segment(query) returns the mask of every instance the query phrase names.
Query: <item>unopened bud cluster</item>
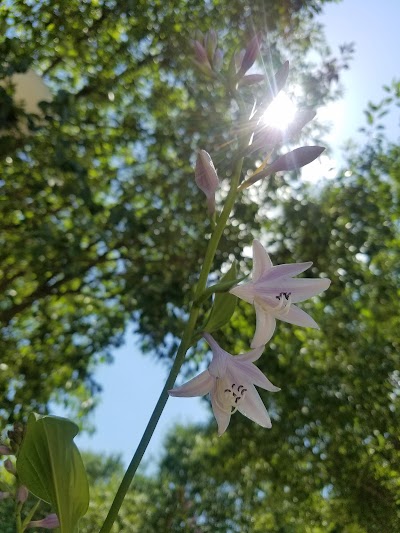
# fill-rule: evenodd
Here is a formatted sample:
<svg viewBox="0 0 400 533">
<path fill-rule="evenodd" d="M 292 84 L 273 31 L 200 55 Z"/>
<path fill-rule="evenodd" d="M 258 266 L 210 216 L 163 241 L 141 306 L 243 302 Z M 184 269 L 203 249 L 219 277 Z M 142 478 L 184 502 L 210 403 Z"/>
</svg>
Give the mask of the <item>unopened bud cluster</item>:
<svg viewBox="0 0 400 533">
<path fill-rule="evenodd" d="M 276 96 L 285 86 L 289 73 L 289 62 L 285 61 L 271 78 L 264 97 L 252 109 L 245 128 L 241 127 L 241 133 L 248 135 L 249 142 L 242 152 L 241 156 L 248 156 L 259 150 L 265 161 L 246 179 L 239 186 L 239 190 L 244 189 L 258 181 L 276 172 L 289 171 L 295 170 L 310 163 L 320 155 L 325 148 L 317 146 L 303 146 L 276 158 L 270 163 L 270 158 L 286 141 L 291 140 L 299 134 L 303 127 L 315 117 L 315 111 L 311 109 L 298 110 L 291 122 L 284 130 L 263 121 L 263 115 Z M 260 52 L 260 36 L 257 34 L 252 37 L 245 48 L 233 55 L 230 65 L 227 78 L 221 77 L 219 81 L 226 82 L 229 91 L 240 89 L 241 85 L 250 85 L 264 80 L 264 74 L 246 74 L 254 64 Z M 211 157 L 205 150 L 201 150 L 198 155 L 195 170 L 195 179 L 196 183 L 206 196 L 209 215 L 213 215 L 215 211 L 215 192 L 219 185 L 219 179 Z M 205 36 L 199 32 L 193 43 L 197 63 L 209 74 L 214 72 L 222 53 L 218 52 L 216 33 L 211 29 Z"/>
<path fill-rule="evenodd" d="M 213 30 L 208 31 L 205 35 L 197 29 L 195 38 L 192 42 L 195 57 L 194 62 L 197 67 L 205 74 L 210 77 L 215 77 L 216 73 L 219 73 L 221 69 L 223 61 L 223 54 L 222 50 L 218 48 L 218 41 L 216 32 Z"/>
<path fill-rule="evenodd" d="M 223 66 L 224 53 L 218 46 L 217 33 L 213 30 L 209 30 L 205 35 L 197 29 L 195 38 L 192 42 L 194 57 L 193 61 L 199 70 L 208 77 L 217 78 Z M 257 73 L 246 75 L 248 71 L 254 64 L 260 51 L 260 45 L 261 39 L 259 34 L 255 34 L 249 41 L 246 48 L 234 54 L 226 77 L 226 81 L 229 85 L 233 82 L 239 86 L 252 85 L 264 81 L 265 76 Z"/>
</svg>

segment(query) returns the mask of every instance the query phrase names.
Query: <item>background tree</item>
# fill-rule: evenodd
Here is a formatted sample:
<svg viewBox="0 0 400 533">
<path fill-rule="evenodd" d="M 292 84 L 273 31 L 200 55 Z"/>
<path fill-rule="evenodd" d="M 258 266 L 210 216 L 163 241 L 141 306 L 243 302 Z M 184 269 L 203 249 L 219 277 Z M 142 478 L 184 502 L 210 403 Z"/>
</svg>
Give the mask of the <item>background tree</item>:
<svg viewBox="0 0 400 533">
<path fill-rule="evenodd" d="M 306 89 L 305 106 L 315 106 L 332 97 L 340 64 L 327 54 L 319 28 L 312 20 L 324 2 L 310 1 L 299 2 L 257 1 L 245 10 L 240 0 L 227 3 L 216 0 L 210 3 L 178 0 L 171 2 L 134 2 L 130 0 L 93 2 L 41 0 L 32 5 L 21 0 L 0 6 L 1 43 L 0 146 L 3 168 L 0 186 L 1 229 L 0 238 L 1 301 L 0 305 L 2 369 L 0 376 L 0 419 L 4 422 L 23 417 L 28 410 L 44 411 L 50 398 L 65 402 L 75 415 L 91 408 L 98 390 L 92 371 L 99 362 L 110 360 L 110 349 L 120 344 L 128 324 L 133 322 L 143 341 L 142 346 L 164 357 L 173 355 L 186 310 L 184 297 L 193 285 L 204 246 L 205 221 L 203 199 L 194 184 L 192 165 L 196 147 L 210 150 L 223 178 L 233 135 L 223 92 L 207 83 L 200 84 L 190 66 L 190 39 L 200 23 L 203 30 L 213 27 L 224 36 L 224 47 L 235 46 L 259 29 L 269 28 L 263 53 L 274 69 L 287 57 L 293 62 L 292 80 L 299 80 Z M 32 68 L 43 77 L 54 96 L 52 103 L 42 104 L 42 116 L 28 116 L 12 101 L 12 75 Z M 217 267 L 232 254 L 238 254 L 260 224 L 254 221 L 257 206 L 249 201 L 236 209 L 237 225 L 231 225 L 217 258 Z M 320 54 L 319 64 L 309 63 L 305 58 L 311 49 Z"/>
<path fill-rule="evenodd" d="M 387 97 L 378 105 L 369 105 L 367 116 L 370 124 L 366 146 L 352 148 L 342 172 L 318 190 L 305 185 L 294 190 L 292 180 L 288 175 L 280 187 L 288 186 L 290 191 L 268 228 L 268 234 L 281 235 L 274 253 L 282 262 L 308 258 L 307 251 L 317 257 L 316 266 L 332 276 L 333 286 L 310 311 L 321 325 L 321 333 L 296 329 L 281 323 L 268 352 L 259 361 L 260 368 L 283 388 L 277 395 L 266 394 L 264 399 L 274 420 L 272 430 L 261 429 L 244 417 L 233 416 L 227 433 L 217 438 L 214 419 L 208 426 L 176 427 L 167 438 L 165 453 L 158 470 L 151 475 L 140 476 L 130 491 L 114 530 L 151 533 L 158 531 L 209 533 L 241 532 L 372 533 L 398 531 L 400 522 L 400 496 L 399 447 L 398 312 L 397 306 L 399 251 L 399 145 L 386 139 L 379 120 L 400 97 L 400 85 L 394 82 Z M 111 499 L 121 468 L 117 460 L 85 455 L 92 488 L 92 504 L 82 526 L 85 533 L 97 531 Z M 250 306 L 238 308 L 232 325 L 225 328 L 224 344 L 240 348 L 234 328 L 248 328 L 249 340 L 252 334 Z M 329 253 L 316 253 L 327 248 Z"/>
<path fill-rule="evenodd" d="M 349 149 L 347 162 L 340 174 L 319 189 L 298 183 L 289 176 L 275 179 L 279 196 L 274 196 L 274 184 L 267 183 L 273 203 L 280 206 L 264 227 L 276 263 L 297 262 L 313 258 L 316 272 L 325 272 L 333 283 L 318 303 L 305 305 L 321 327 L 321 333 L 279 323 L 277 332 L 257 365 L 283 390 L 273 395 L 260 391 L 273 419 L 273 428 L 268 431 L 258 427 L 244 417 L 233 416 L 226 437 L 216 438 L 215 421 L 201 431 L 197 428 L 178 429 L 170 436 L 161 468 L 162 475 L 184 492 L 188 501 L 195 501 L 198 531 L 307 532 L 389 533 L 400 529 L 399 369 L 399 275 L 400 255 L 399 210 L 400 156 L 399 144 L 386 138 L 382 120 L 400 102 L 400 83 L 386 88 L 388 96 L 377 105 L 370 104 L 367 111 L 368 137 L 365 146 Z M 252 307 L 247 305 L 240 307 L 220 338 L 225 348 L 238 352 L 248 345 L 255 329 L 247 324 L 254 321 Z M 248 340 L 242 338 L 248 326 Z"/>
</svg>

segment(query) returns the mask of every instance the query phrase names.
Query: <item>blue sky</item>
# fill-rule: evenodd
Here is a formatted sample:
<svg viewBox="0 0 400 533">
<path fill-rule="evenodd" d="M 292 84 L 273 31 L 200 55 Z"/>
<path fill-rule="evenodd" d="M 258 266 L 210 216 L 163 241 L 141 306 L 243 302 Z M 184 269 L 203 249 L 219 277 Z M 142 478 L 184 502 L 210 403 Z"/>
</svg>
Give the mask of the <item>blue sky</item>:
<svg viewBox="0 0 400 533">
<path fill-rule="evenodd" d="M 345 0 L 341 3 L 328 5 L 319 19 L 325 26 L 327 39 L 335 55 L 341 43 L 355 42 L 355 56 L 349 71 L 343 73 L 344 97 L 329 110 L 334 118 L 329 141 L 335 146 L 334 155 L 339 158 L 340 148 L 345 141 L 358 135 L 356 130 L 364 124 L 364 110 L 368 101 L 379 101 L 383 95 L 381 87 L 400 75 L 399 68 L 400 33 L 398 27 L 400 19 L 400 2 L 396 0 L 385 0 L 381 2 L 370 0 Z M 167 368 L 149 356 L 142 356 L 137 346 L 137 339 L 128 332 L 125 345 L 114 352 L 115 361 L 113 365 L 99 368 L 96 372 L 96 378 L 103 388 L 101 402 L 94 414 L 92 421 L 97 430 L 93 436 L 79 435 L 76 440 L 79 448 L 108 453 L 121 453 L 126 464 L 135 450 L 166 378 Z M 161 452 L 163 438 L 168 430 L 176 423 L 200 422 L 208 419 L 209 414 L 205 403 L 198 399 L 183 399 L 175 398 L 169 400 L 144 459 L 149 465 Z M 393 135 L 399 136 L 393 121 L 391 125 Z"/>
</svg>

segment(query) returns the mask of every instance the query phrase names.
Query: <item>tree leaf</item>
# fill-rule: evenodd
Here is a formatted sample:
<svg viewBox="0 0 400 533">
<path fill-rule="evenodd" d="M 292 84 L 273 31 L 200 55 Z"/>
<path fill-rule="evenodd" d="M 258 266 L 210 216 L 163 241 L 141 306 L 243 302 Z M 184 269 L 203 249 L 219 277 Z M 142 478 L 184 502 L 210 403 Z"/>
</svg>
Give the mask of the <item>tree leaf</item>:
<svg viewBox="0 0 400 533">
<path fill-rule="evenodd" d="M 33 412 L 29 417 L 26 432 L 17 459 L 17 470 L 20 480 L 36 496 L 52 505 L 59 519 L 61 533 L 73 533 L 78 532 L 78 524 L 81 517 L 86 513 L 89 503 L 89 488 L 86 474 L 80 454 L 73 440 L 78 432 L 78 427 L 72 422 L 64 418 L 52 416 L 41 417 Z"/>
<path fill-rule="evenodd" d="M 222 293 L 217 293 L 215 297 L 213 306 L 211 312 L 204 328 L 205 331 L 210 333 L 222 327 L 227 323 L 228 323 L 234 312 L 236 305 L 237 297 L 227 292 Z M 221 282 L 234 280 L 237 278 L 236 269 L 236 263 L 234 262 L 228 272 L 221 278 Z"/>
</svg>

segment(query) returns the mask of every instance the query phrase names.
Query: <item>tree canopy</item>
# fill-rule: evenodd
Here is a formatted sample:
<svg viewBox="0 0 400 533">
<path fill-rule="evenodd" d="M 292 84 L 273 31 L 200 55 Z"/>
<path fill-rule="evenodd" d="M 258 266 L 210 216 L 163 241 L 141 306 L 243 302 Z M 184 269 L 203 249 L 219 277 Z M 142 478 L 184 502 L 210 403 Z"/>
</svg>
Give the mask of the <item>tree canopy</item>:
<svg viewBox="0 0 400 533">
<path fill-rule="evenodd" d="M 120 341 L 128 323 L 133 320 L 145 346 L 164 358 L 172 354 L 186 310 L 185 294 L 194 282 L 207 231 L 204 201 L 195 189 L 191 156 L 200 147 L 212 152 L 222 177 L 228 165 L 232 133 L 225 95 L 210 84 L 199 85 L 189 63 L 187 42 L 201 20 L 201 30 L 212 24 L 234 46 L 238 33 L 226 31 L 233 26 L 244 35 L 268 22 L 269 60 L 277 66 L 287 54 L 294 64 L 294 75 L 307 88 L 303 104 L 311 106 L 331 97 L 339 64 L 324 54 L 323 40 L 311 17 L 320 2 L 255 2 L 252 14 L 239 3 L 198 3 L 54 2 L 2 6 L 2 71 L 0 152 L 5 165 L 0 187 L 2 222 L 0 267 L 2 272 L 0 389 L 2 422 L 23 416 L 27 409 L 45 410 L 49 398 L 56 393 L 77 407 L 95 391 L 91 371 Z M 139 476 L 123 507 L 114 531 L 228 532 L 391 533 L 400 529 L 399 352 L 399 214 L 400 153 L 398 140 L 388 141 L 379 121 L 400 102 L 400 84 L 394 82 L 381 104 L 368 106 L 366 143 L 348 148 L 346 164 L 336 178 L 317 187 L 304 185 L 294 173 L 271 176 L 237 207 L 217 259 L 216 268 L 240 253 L 258 231 L 276 263 L 314 260 L 309 276 L 325 273 L 333 282 L 328 293 L 302 306 L 316 319 L 322 331 L 303 330 L 281 322 L 258 365 L 282 391 L 274 395 L 260 392 L 274 423 L 268 431 L 234 414 L 228 432 L 218 439 L 214 420 L 204 427 L 174 428 L 167 441 L 165 454 L 155 475 Z M 121 465 L 117 458 L 85 457 L 92 488 L 92 504 L 81 526 L 85 533 L 98 531 L 120 477 Z M 54 96 L 38 117 L 28 117 L 13 103 L 9 77 L 30 67 L 43 75 Z M 218 334 L 218 342 L 234 354 L 246 350 L 254 330 L 254 312 L 250 305 L 239 303 L 231 322 Z M 316 47 L 323 58 L 313 67 L 306 53 Z M 10 509 L 7 499 L 0 509 L 5 528 Z M 240 267 L 245 274 L 251 265 L 241 258 Z"/>
<path fill-rule="evenodd" d="M 196 28 L 218 30 L 226 49 L 243 44 L 257 30 L 267 31 L 263 55 L 274 70 L 286 59 L 292 60 L 292 80 L 300 79 L 306 88 L 306 106 L 319 105 L 334 96 L 337 72 L 341 65 L 327 52 L 319 27 L 312 20 L 324 2 L 310 1 L 256 1 L 249 10 L 240 2 L 201 2 L 177 0 L 173 2 L 91 1 L 38 1 L 33 3 L 20 0 L 0 6 L 1 41 L 0 88 L 0 153 L 4 167 L 0 183 L 1 223 L 1 301 L 0 305 L 2 369 L 0 376 L 1 420 L 10 421 L 24 416 L 31 408 L 43 413 L 50 398 L 65 402 L 76 413 L 89 410 L 98 390 L 92 376 L 96 364 L 110 359 L 111 348 L 120 344 L 129 323 L 141 335 L 143 349 L 154 350 L 160 356 L 172 356 L 186 311 L 186 297 L 195 281 L 208 230 L 203 201 L 194 183 L 192 166 L 196 149 L 204 148 L 211 152 L 221 177 L 226 177 L 233 135 L 226 96 L 210 83 L 200 83 L 192 67 L 190 41 Z M 230 226 L 217 257 L 216 268 L 232 254 L 238 255 L 261 224 L 255 221 L 256 203 L 249 201 L 235 209 L 236 224 Z M 51 102 L 42 102 L 40 114 L 27 114 L 19 102 L 13 100 L 13 75 L 29 70 L 41 76 L 53 95 Z"/>
<path fill-rule="evenodd" d="M 281 390 L 278 394 L 261 393 L 273 420 L 273 428 L 267 432 L 242 416 L 233 416 L 226 436 L 216 438 L 215 421 L 208 428 L 178 428 L 169 438 L 160 472 L 185 495 L 187 513 L 183 523 L 195 522 L 201 531 L 312 532 L 390 533 L 400 528 L 399 353 L 399 273 L 400 257 L 399 210 L 400 156 L 398 140 L 388 141 L 381 120 L 388 111 L 393 113 L 399 102 L 400 84 L 395 81 L 382 103 L 368 105 L 367 118 L 372 126 L 367 128 L 368 138 L 363 146 L 349 148 L 346 164 L 338 176 L 316 191 L 314 187 L 296 184 L 287 176 L 279 181 L 281 211 L 264 225 L 276 263 L 295 262 L 313 258 L 316 270 L 327 274 L 333 283 L 317 304 L 313 301 L 309 309 L 321 327 L 321 333 L 282 324 L 257 365 Z M 223 345 L 239 353 L 244 347 L 236 340 L 248 325 L 247 306 L 237 312 L 231 325 L 225 327 Z M 172 531 L 179 531 L 179 517 Z"/>
</svg>

